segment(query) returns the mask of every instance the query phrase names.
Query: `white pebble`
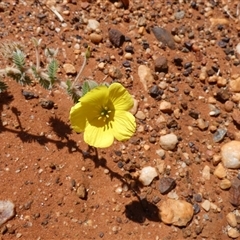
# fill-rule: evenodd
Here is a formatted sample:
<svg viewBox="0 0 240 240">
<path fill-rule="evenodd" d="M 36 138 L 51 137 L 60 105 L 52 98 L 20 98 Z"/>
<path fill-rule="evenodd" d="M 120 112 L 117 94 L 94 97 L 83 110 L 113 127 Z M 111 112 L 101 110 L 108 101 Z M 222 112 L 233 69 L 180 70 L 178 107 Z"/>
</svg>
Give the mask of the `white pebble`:
<svg viewBox="0 0 240 240">
<path fill-rule="evenodd" d="M 174 150 L 178 142 L 178 139 L 176 135 L 172 133 L 171 133 L 160 137 L 160 143 L 161 147 L 165 150 Z"/>
<path fill-rule="evenodd" d="M 139 178 L 139 181 L 145 186 L 146 186 L 150 185 L 154 178 L 158 176 L 158 174 L 155 168 L 150 166 L 146 167 L 144 167 L 141 171 Z"/>
<path fill-rule="evenodd" d="M 118 187 L 115 191 L 116 193 L 120 195 L 121 194 L 123 190 L 122 187 Z"/>
<path fill-rule="evenodd" d="M 206 165 L 205 165 L 202 172 L 202 177 L 206 180 L 210 180 L 210 167 Z"/>
<path fill-rule="evenodd" d="M 221 147 L 221 154 L 223 165 L 227 168 L 231 168 L 235 169 L 240 168 L 240 141 L 231 141 L 225 144 Z"/>
<path fill-rule="evenodd" d="M 204 210 L 208 212 L 210 210 L 211 204 L 209 200 L 205 200 L 201 205 Z"/>
</svg>

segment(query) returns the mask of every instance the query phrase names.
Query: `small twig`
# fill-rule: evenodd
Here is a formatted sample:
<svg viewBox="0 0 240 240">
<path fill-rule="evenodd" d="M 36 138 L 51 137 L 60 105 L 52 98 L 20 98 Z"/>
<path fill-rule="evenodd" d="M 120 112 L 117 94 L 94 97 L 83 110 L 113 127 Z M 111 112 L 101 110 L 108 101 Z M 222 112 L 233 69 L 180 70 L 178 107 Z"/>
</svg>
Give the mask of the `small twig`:
<svg viewBox="0 0 240 240">
<path fill-rule="evenodd" d="M 238 2 L 236 12 L 236 16 L 239 17 L 239 16 L 240 2 L 239 4 Z"/>
<path fill-rule="evenodd" d="M 235 19 L 230 12 L 227 5 L 226 4 L 223 8 L 224 10 L 228 15 L 228 16 L 234 20 L 235 20 Z"/>
<path fill-rule="evenodd" d="M 64 19 L 61 15 L 56 9 L 53 5 L 51 8 L 50 6 L 50 9 L 58 18 L 62 23 L 64 20 Z"/>
</svg>

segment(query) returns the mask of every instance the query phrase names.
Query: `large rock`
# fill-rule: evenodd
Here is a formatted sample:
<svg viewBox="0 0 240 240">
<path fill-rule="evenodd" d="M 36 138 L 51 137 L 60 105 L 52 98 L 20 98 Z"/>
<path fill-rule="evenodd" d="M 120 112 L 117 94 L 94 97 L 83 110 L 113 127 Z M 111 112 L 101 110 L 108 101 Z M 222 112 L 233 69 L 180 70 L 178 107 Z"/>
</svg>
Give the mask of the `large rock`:
<svg viewBox="0 0 240 240">
<path fill-rule="evenodd" d="M 185 226 L 190 222 L 192 218 L 194 213 L 193 208 L 191 204 L 183 200 L 179 200 L 169 199 L 161 203 L 160 210 L 160 216 L 162 221 L 166 224 L 172 224 L 176 226 L 181 226 L 179 227 Z"/>
<path fill-rule="evenodd" d="M 231 141 L 225 144 L 221 147 L 221 154 L 223 165 L 227 168 L 237 169 L 240 168 L 240 141 Z"/>
</svg>

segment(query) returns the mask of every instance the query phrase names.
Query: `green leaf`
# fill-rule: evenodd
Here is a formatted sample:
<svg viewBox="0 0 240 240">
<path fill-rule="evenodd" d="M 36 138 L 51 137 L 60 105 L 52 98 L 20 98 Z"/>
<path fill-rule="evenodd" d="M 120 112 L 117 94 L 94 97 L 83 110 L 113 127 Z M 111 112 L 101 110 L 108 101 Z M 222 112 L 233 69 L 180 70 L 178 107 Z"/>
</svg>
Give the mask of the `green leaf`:
<svg viewBox="0 0 240 240">
<path fill-rule="evenodd" d="M 85 54 L 86 59 L 89 59 L 91 55 L 91 50 L 90 46 L 88 46 L 86 51 Z"/>
<path fill-rule="evenodd" d="M 46 48 L 44 51 L 44 53 L 46 57 L 51 59 L 56 57 L 58 53 L 58 47 L 57 49 L 51 48 Z"/>
<path fill-rule="evenodd" d="M 12 72 L 8 72 L 7 75 L 8 76 L 10 77 L 22 85 L 30 85 L 32 81 L 31 82 L 31 78 L 27 75 L 26 74 L 26 73 L 17 74 Z"/>
<path fill-rule="evenodd" d="M 32 40 L 33 43 L 36 48 L 40 46 L 42 39 L 39 39 L 39 40 L 33 37 Z"/>
<path fill-rule="evenodd" d="M 25 56 L 24 52 L 18 49 L 17 50 L 13 52 L 13 61 L 17 68 L 23 73 L 25 69 Z"/>
<path fill-rule="evenodd" d="M 39 79 L 39 83 L 42 87 L 46 89 L 50 89 L 51 87 L 50 81 L 47 79 L 40 77 Z"/>
<path fill-rule="evenodd" d="M 56 60 L 54 59 L 49 63 L 48 68 L 48 74 L 51 84 L 52 85 L 53 85 L 56 79 L 57 72 L 58 68 L 58 64 Z"/>
<path fill-rule="evenodd" d="M 96 82 L 92 80 L 88 80 L 84 81 L 84 82 L 82 86 L 82 95 L 83 97 L 86 93 L 90 91 L 94 88 L 98 86 L 97 82 Z"/>
<path fill-rule="evenodd" d="M 32 69 L 34 76 L 38 81 L 41 86 L 46 89 L 51 89 L 52 85 L 51 86 L 51 82 L 48 75 L 42 72 L 37 72 L 36 67 L 34 66 L 32 66 Z"/>
<path fill-rule="evenodd" d="M 37 79 L 41 78 L 40 77 L 37 71 L 35 66 L 32 66 L 31 68 L 33 72 L 34 77 Z"/>
<path fill-rule="evenodd" d="M 0 81 L 0 93 L 4 92 L 7 88 L 7 85 L 2 81 Z"/>
<path fill-rule="evenodd" d="M 67 80 L 66 83 L 67 87 L 67 91 L 68 93 L 72 98 L 75 104 L 76 103 L 77 103 L 79 99 L 81 96 L 81 92 L 77 90 L 78 89 L 72 87 L 72 82 L 69 80 Z"/>
</svg>

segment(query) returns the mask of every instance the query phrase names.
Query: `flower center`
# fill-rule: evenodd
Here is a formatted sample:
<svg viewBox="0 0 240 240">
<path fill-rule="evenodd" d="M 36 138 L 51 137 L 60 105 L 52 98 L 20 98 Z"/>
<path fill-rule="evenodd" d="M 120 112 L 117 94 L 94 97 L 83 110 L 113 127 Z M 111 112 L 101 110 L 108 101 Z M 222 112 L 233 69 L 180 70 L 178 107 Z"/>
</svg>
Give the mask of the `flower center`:
<svg viewBox="0 0 240 240">
<path fill-rule="evenodd" d="M 99 115 L 98 120 L 101 120 L 102 119 L 105 123 L 107 119 L 108 120 L 110 116 L 111 110 L 106 106 L 104 107 L 103 107 L 100 113 L 100 117 Z"/>
</svg>

